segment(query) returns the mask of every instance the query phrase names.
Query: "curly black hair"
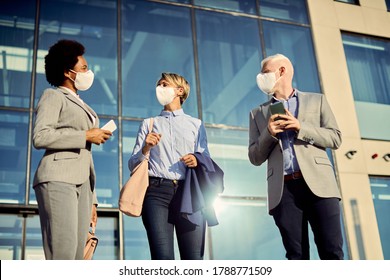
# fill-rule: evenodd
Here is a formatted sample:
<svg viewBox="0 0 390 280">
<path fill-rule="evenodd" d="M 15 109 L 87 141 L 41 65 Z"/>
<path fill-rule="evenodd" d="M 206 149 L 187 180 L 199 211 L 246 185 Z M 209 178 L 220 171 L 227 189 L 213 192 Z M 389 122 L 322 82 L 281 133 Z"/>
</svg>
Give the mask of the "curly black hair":
<svg viewBox="0 0 390 280">
<path fill-rule="evenodd" d="M 78 56 L 82 56 L 84 54 L 85 50 L 84 46 L 78 42 L 73 40 L 60 40 L 52 46 L 50 48 L 47 55 L 45 57 L 45 72 L 47 81 L 52 85 L 57 87 L 62 85 L 65 79 L 64 71 L 75 68 L 74 67 L 78 61 Z"/>
</svg>

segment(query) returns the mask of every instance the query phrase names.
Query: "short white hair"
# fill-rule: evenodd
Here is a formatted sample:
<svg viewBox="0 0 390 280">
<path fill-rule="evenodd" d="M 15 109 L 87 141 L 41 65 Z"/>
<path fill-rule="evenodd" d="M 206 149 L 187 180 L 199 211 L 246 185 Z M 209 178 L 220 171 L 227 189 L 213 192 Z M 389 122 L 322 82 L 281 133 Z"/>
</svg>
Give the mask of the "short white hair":
<svg viewBox="0 0 390 280">
<path fill-rule="evenodd" d="M 264 64 L 265 64 L 271 60 L 279 60 L 284 59 L 288 61 L 290 61 L 285 55 L 281 54 L 277 53 L 279 54 L 276 54 L 269 56 L 265 58 L 261 61 L 261 69 L 263 69 Z"/>
</svg>

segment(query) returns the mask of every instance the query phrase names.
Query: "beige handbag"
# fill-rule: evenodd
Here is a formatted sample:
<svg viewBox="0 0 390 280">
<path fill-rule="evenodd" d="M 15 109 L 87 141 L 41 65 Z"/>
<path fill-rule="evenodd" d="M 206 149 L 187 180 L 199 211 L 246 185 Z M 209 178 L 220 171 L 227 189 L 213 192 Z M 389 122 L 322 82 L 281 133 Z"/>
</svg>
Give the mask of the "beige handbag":
<svg viewBox="0 0 390 280">
<path fill-rule="evenodd" d="M 121 189 L 119 199 L 119 210 L 126 215 L 134 217 L 138 217 L 141 216 L 143 202 L 146 191 L 149 184 L 148 166 L 149 152 L 145 157 L 133 170 L 128 180 Z M 149 132 L 151 132 L 153 127 L 153 119 L 151 117 L 149 127 Z"/>
<path fill-rule="evenodd" d="M 95 234 L 95 228 L 93 227 L 91 231 L 88 232 L 88 235 L 86 243 L 84 250 L 84 260 L 91 260 L 93 256 L 95 251 L 98 244 L 98 239 Z"/>
</svg>

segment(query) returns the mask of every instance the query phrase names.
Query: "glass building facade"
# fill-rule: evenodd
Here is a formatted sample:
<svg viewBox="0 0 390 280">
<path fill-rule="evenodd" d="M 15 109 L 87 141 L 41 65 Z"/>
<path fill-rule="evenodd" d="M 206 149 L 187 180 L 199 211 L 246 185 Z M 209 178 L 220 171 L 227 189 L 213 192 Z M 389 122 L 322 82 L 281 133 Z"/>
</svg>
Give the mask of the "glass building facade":
<svg viewBox="0 0 390 280">
<path fill-rule="evenodd" d="M 80 97 L 98 113 L 102 124 L 113 118 L 119 128 L 105 145 L 93 146 L 93 154 L 97 178 L 98 211 L 99 219 L 96 233 L 99 237 L 99 244 L 94 259 L 110 260 L 125 259 L 150 259 L 146 235 L 141 219 L 124 216 L 118 211 L 118 199 L 120 188 L 130 175 L 127 165 L 133 147 L 140 122 L 145 118 L 160 114 L 161 108 L 155 97 L 155 85 L 162 72 L 174 72 L 185 76 L 191 85 L 191 93 L 183 108 L 186 113 L 199 118 L 205 123 L 210 151 L 213 158 L 225 172 L 225 190 L 215 203 L 220 225 L 207 229 L 206 259 L 285 259 L 281 238 L 271 216 L 267 214 L 265 165 L 257 167 L 251 165 L 247 156 L 249 111 L 268 99 L 257 87 L 255 80 L 263 57 L 276 53 L 282 53 L 289 57 L 296 69 L 293 85 L 303 91 L 321 94 L 322 91 L 312 34 L 311 22 L 306 0 L 277 1 L 269 0 L 184 0 L 168 1 L 114 0 L 2 0 L 0 18 L 0 155 L 0 259 L 43 259 L 43 253 L 38 213 L 32 180 L 43 151 L 32 147 L 32 133 L 35 106 L 45 88 L 49 87 L 44 74 L 44 58 L 49 47 L 60 39 L 72 39 L 81 42 L 86 48 L 85 58 L 95 74 L 95 82 L 91 88 Z M 364 59 L 359 53 L 349 52 L 350 42 L 357 44 L 367 40 L 347 33 L 342 35 L 347 57 L 354 56 Z M 373 98 L 389 106 L 389 95 L 380 94 L 367 101 L 363 93 L 356 92 L 356 102 L 370 102 Z M 388 49 L 389 42 L 372 40 L 371 44 Z M 311 237 L 311 258 L 318 259 L 314 242 Z M 389 131 L 372 139 L 390 140 Z M 387 72 L 388 59 L 378 54 L 384 60 L 382 65 Z M 382 84 L 382 89 L 388 89 L 389 75 Z M 345 254 L 349 258 L 348 241 L 346 237 Z M 377 202 L 374 207 L 390 207 Z"/>
</svg>

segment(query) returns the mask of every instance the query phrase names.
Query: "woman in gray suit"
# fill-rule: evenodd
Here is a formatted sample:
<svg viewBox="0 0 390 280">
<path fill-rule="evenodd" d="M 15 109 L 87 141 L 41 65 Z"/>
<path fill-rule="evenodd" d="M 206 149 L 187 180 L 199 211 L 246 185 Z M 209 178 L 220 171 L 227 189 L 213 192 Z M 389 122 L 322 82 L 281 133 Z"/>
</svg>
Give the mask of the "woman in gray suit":
<svg viewBox="0 0 390 280">
<path fill-rule="evenodd" d="M 36 117 L 33 134 L 33 146 L 38 149 L 46 149 L 36 171 L 33 185 L 36 195 L 39 209 L 44 251 L 46 259 L 68 260 L 83 259 L 83 251 L 86 241 L 89 225 L 97 223 L 97 199 L 94 191 L 95 179 L 95 174 L 91 150 L 91 144 L 102 144 L 112 135 L 110 131 L 99 129 L 99 120 L 97 114 L 86 104 L 82 100 L 76 92 L 89 89 L 93 82 L 94 75 L 83 56 L 85 47 L 76 41 L 60 40 L 50 48 L 48 53 L 45 57 L 45 72 L 47 81 L 56 88 L 49 88 L 45 90 L 40 99 L 36 111 Z"/>
</svg>

